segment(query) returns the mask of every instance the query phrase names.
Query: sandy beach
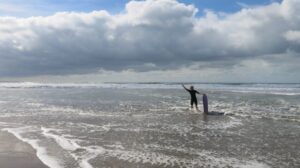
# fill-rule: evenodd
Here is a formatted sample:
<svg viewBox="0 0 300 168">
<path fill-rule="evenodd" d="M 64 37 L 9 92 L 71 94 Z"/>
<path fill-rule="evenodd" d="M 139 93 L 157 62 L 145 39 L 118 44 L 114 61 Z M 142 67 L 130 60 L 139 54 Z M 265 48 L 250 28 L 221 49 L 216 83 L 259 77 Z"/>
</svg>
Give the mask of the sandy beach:
<svg viewBox="0 0 300 168">
<path fill-rule="evenodd" d="M 36 156 L 36 151 L 29 145 L 17 139 L 16 137 L 9 133 L 4 131 L 0 131 L 0 162 L 1 168 L 49 168 L 41 162 Z"/>
</svg>

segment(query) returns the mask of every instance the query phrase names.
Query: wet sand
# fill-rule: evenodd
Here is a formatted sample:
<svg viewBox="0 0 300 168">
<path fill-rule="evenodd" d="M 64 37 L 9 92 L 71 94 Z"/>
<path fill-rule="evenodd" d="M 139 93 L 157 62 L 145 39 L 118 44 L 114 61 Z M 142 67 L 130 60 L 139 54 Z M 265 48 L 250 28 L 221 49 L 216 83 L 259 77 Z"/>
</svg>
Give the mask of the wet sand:
<svg viewBox="0 0 300 168">
<path fill-rule="evenodd" d="M 36 151 L 29 145 L 19 140 L 13 135 L 9 133 L 4 131 L 0 131 L 0 162 L 1 168 L 49 168 L 41 162 L 37 157 L 36 155 Z"/>
</svg>

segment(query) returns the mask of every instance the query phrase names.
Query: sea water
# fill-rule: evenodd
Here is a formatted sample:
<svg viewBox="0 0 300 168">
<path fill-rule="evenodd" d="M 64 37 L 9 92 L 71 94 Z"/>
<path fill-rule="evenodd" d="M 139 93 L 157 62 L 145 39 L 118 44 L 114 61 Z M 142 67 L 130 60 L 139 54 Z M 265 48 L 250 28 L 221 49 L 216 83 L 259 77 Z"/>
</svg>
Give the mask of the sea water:
<svg viewBox="0 0 300 168">
<path fill-rule="evenodd" d="M 75 168 L 120 167 L 124 168 L 145 167 L 250 167 L 256 168 L 263 167 L 300 167 L 300 161 L 300 84 L 193 84 L 197 90 L 208 95 L 210 111 L 226 112 L 224 116 L 209 116 L 203 115 L 201 101 L 202 97 L 198 94 L 199 107 L 200 111 L 191 110 L 189 106 L 189 95 L 179 84 L 171 83 L 128 83 L 118 84 L 114 83 L 92 84 L 52 84 L 30 83 L 0 83 L 0 130 L 12 133 L 19 139 L 29 144 L 35 149 L 40 160 L 51 168 Z"/>
</svg>

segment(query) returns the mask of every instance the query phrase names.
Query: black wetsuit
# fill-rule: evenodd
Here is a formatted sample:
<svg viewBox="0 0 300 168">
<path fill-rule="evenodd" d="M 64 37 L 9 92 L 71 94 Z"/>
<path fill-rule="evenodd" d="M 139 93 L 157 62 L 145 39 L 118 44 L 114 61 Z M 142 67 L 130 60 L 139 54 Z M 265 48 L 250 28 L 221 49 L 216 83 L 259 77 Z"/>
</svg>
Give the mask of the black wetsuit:
<svg viewBox="0 0 300 168">
<path fill-rule="evenodd" d="M 191 99 L 190 103 L 192 107 L 194 103 L 195 104 L 197 108 L 198 103 L 196 95 L 197 92 L 199 95 L 199 92 L 195 90 L 186 90 L 190 93 L 191 97 Z"/>
</svg>

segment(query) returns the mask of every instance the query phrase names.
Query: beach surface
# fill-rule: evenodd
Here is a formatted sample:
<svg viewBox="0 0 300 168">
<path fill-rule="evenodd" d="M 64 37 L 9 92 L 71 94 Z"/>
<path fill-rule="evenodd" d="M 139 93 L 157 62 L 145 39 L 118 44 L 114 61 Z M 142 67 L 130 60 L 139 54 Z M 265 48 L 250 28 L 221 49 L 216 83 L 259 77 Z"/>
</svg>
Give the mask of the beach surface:
<svg viewBox="0 0 300 168">
<path fill-rule="evenodd" d="M 0 162 L 1 168 L 20 167 L 41 168 L 45 167 L 42 163 L 51 168 L 149 168 L 165 167 L 170 168 L 202 167 L 207 168 L 223 167 L 238 168 L 271 168 L 300 167 L 300 148 L 299 144 L 300 134 L 300 84 L 194 84 L 196 90 L 208 94 L 209 111 L 226 112 L 221 116 L 207 116 L 203 114 L 201 98 L 198 94 L 199 107 L 200 111 L 191 110 L 189 106 L 190 95 L 179 84 L 46 84 L 24 83 L 0 83 L 0 117 L 1 143 L 0 147 L 1 153 Z"/>
<path fill-rule="evenodd" d="M 49 168 L 41 162 L 37 157 L 36 155 L 36 151 L 28 144 L 18 139 L 13 135 L 5 131 L 0 131 L 0 162 L 1 168 Z"/>
</svg>

